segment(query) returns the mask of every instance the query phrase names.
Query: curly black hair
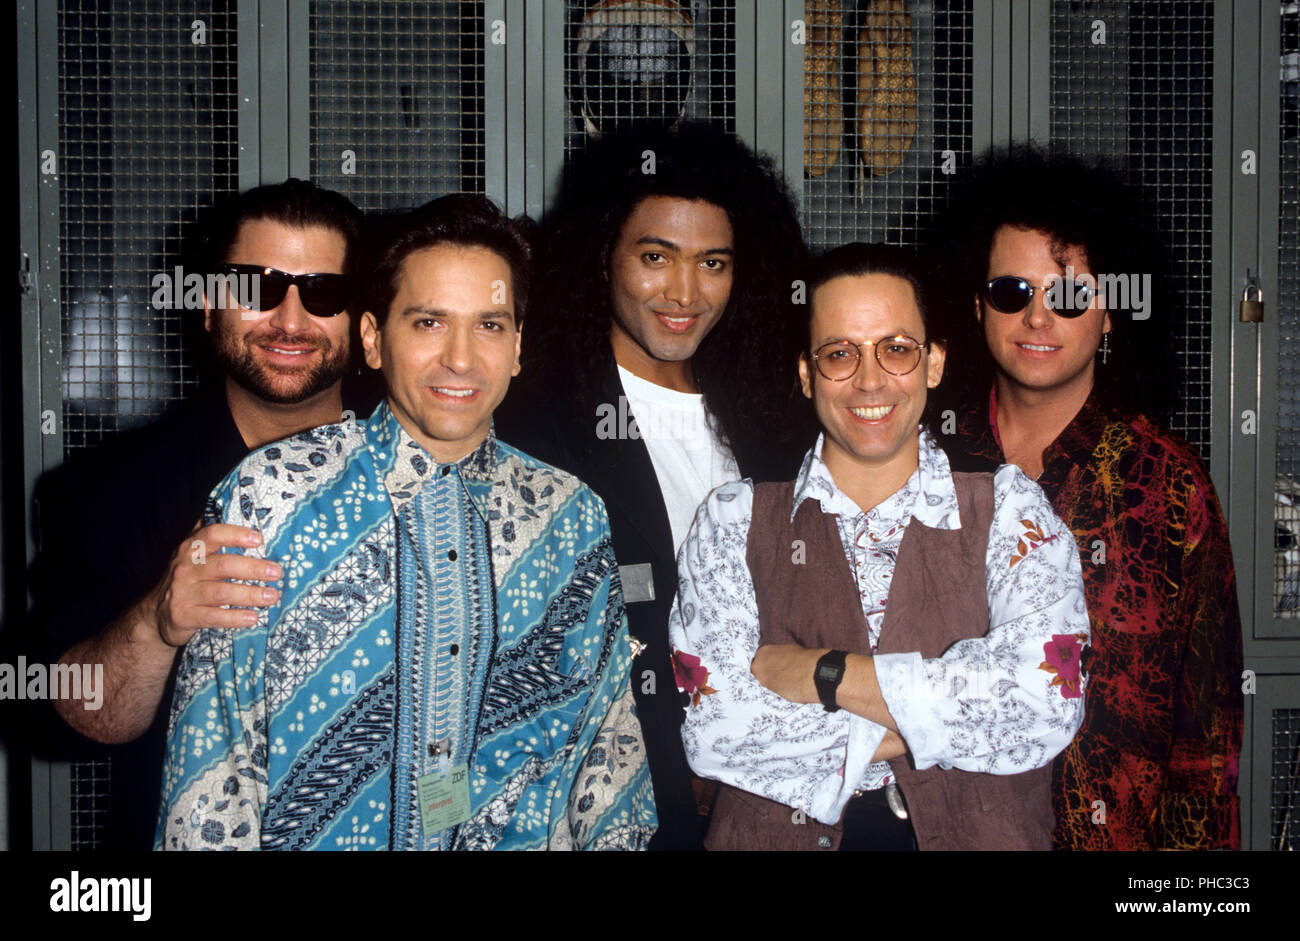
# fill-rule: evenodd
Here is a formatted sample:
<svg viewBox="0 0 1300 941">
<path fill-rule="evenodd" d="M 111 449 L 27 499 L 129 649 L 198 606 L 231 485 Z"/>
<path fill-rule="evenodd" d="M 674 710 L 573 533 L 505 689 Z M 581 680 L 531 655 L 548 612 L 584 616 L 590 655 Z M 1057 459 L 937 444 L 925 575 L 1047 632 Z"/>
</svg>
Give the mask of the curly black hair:
<svg viewBox="0 0 1300 941">
<path fill-rule="evenodd" d="M 1040 231 L 1051 237 L 1054 253 L 1080 247 L 1093 274 L 1150 275 L 1151 296 L 1143 299 L 1143 316 L 1108 301 L 1112 327 L 1106 363 L 1097 358 L 1094 385 L 1097 396 L 1112 406 L 1159 416 L 1169 414 L 1177 399 L 1177 368 L 1172 343 L 1173 327 L 1183 308 L 1149 203 L 1120 170 L 1088 162 L 1066 153 L 1026 143 L 993 151 L 976 164 L 957 189 L 944 220 L 937 228 L 939 252 L 949 260 L 946 274 L 948 314 L 954 325 L 953 345 L 967 355 L 952 363 L 961 377 L 948 388 L 968 405 L 986 397 L 996 369 L 972 312 L 972 299 L 986 279 L 989 254 L 996 231 L 1004 225 Z"/>
<path fill-rule="evenodd" d="M 542 256 L 531 321 L 523 339 L 523 378 L 517 396 L 558 395 L 578 414 L 593 414 L 604 378 L 614 366 L 610 335 L 614 314 L 606 273 L 609 259 L 623 225 L 642 200 L 655 195 L 704 201 L 725 209 L 734 234 L 735 263 L 731 294 L 722 317 L 700 344 L 692 360 L 695 378 L 718 435 L 740 462 L 765 459 L 772 451 L 805 446 L 813 420 L 798 389 L 795 366 L 802 322 L 792 297 L 806 254 L 791 192 L 769 158 L 755 153 L 733 135 L 703 124 L 689 123 L 674 131 L 647 129 L 599 139 L 567 167 L 555 208 L 542 223 Z"/>
</svg>

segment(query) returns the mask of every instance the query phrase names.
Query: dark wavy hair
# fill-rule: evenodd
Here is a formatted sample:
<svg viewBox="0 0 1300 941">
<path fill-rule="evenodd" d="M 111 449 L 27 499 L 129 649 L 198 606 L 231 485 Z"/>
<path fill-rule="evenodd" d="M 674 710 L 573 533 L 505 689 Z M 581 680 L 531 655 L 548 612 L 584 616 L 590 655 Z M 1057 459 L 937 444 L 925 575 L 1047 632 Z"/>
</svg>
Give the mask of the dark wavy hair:
<svg viewBox="0 0 1300 941">
<path fill-rule="evenodd" d="M 320 227 L 334 230 L 343 236 L 347 248 L 344 274 L 351 274 L 355 269 L 364 224 L 362 214 L 352 202 L 337 192 L 320 187 L 313 182 L 290 178 L 281 183 L 259 186 L 239 194 L 214 209 L 205 228 L 201 252 L 205 270 L 212 271 L 225 262 L 243 224 L 250 221 L 264 219 L 297 228 Z"/>
<path fill-rule="evenodd" d="M 517 394 L 525 401 L 534 394 L 559 395 L 576 414 L 593 414 L 604 378 L 614 366 L 609 336 L 614 314 L 606 274 L 609 259 L 623 225 L 641 201 L 654 195 L 705 201 L 726 210 L 734 235 L 735 259 L 731 293 L 722 317 L 700 344 L 692 361 L 696 380 L 717 433 L 740 461 L 766 459 L 775 451 L 802 449 L 814 424 L 798 389 L 794 366 L 801 322 L 791 296 L 806 255 L 791 193 L 769 158 L 757 154 L 732 135 L 703 124 L 686 124 L 675 131 L 645 130 L 600 139 L 567 167 L 555 208 L 543 222 L 544 253 L 533 320 L 523 338 L 524 379 Z M 642 172 L 653 153 L 654 172 Z"/>
<path fill-rule="evenodd" d="M 361 284 L 362 309 L 370 311 L 382 328 L 396 293 L 402 264 L 413 253 L 442 244 L 471 248 L 480 247 L 494 252 L 506 261 L 511 271 L 516 323 L 521 325 L 529 305 L 533 270 L 532 223 L 524 217 L 513 221 L 487 198 L 477 194 L 450 194 L 431 201 L 415 209 L 376 221 L 373 227 L 373 238 L 365 265 L 366 274 Z"/>
<path fill-rule="evenodd" d="M 899 246 L 856 242 L 844 245 L 831 250 L 812 261 L 806 270 L 807 300 L 803 332 L 802 355 L 810 354 L 810 335 L 816 290 L 835 278 L 882 274 L 901 278 L 911 286 L 928 343 L 944 346 L 950 357 L 950 319 L 941 298 L 936 296 L 935 278 L 928 276 L 932 266 L 923 253 Z M 935 434 L 942 400 L 938 393 L 946 382 L 947 370 L 945 366 L 945 378 L 936 389 L 929 392 L 921 422 Z"/>
<path fill-rule="evenodd" d="M 1004 225 L 1041 231 L 1052 237 L 1054 255 L 1074 246 L 1081 248 L 1093 274 L 1150 274 L 1152 290 L 1146 301 L 1147 319 L 1135 319 L 1132 311 L 1109 306 L 1112 327 L 1106 364 L 1097 358 L 1094 385 L 1098 397 L 1112 406 L 1159 416 L 1168 415 L 1177 400 L 1177 367 L 1172 345 L 1173 326 L 1184 308 L 1170 270 L 1167 253 L 1158 238 L 1154 212 L 1142 193 L 1130 185 L 1120 171 L 1028 143 L 993 151 L 976 165 L 955 193 L 946 218 L 938 228 L 942 252 L 950 260 L 942 280 L 949 285 L 947 301 L 954 326 L 953 345 L 970 354 L 957 364 L 960 380 L 947 385 L 968 404 L 985 399 L 996 370 L 972 311 L 972 300 L 986 279 L 988 258 L 996 231 Z"/>
</svg>

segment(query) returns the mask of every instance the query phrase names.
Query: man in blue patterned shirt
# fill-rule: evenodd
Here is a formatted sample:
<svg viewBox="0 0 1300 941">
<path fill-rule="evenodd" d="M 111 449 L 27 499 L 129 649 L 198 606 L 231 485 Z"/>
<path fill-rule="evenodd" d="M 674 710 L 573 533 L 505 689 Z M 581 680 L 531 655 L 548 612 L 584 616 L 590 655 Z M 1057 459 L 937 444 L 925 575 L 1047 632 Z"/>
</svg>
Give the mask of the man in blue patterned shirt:
<svg viewBox="0 0 1300 941">
<path fill-rule="evenodd" d="M 496 440 L 491 417 L 518 368 L 520 325 L 527 300 L 530 247 L 518 228 L 481 197 L 451 195 L 392 222 L 370 266 L 361 331 L 367 363 L 385 374 L 388 396 L 368 420 L 323 426 L 254 452 L 212 493 L 208 517 L 257 528 L 262 545 L 246 551 L 282 565 L 281 598 L 247 631 L 200 630 L 185 650 L 172 709 L 157 846 L 164 848 L 365 849 L 642 849 L 656 827 L 652 790 L 628 679 L 631 655 L 604 505 L 581 482 Z"/>
</svg>

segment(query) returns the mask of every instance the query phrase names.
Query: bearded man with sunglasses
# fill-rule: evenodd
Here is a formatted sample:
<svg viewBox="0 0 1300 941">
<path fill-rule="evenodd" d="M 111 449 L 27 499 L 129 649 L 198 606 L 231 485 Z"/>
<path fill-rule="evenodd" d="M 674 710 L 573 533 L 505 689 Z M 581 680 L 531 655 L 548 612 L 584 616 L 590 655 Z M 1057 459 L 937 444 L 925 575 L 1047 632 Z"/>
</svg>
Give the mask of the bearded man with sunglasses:
<svg viewBox="0 0 1300 941">
<path fill-rule="evenodd" d="M 256 545 L 257 532 L 242 526 L 199 524 L 210 491 L 251 449 L 343 417 L 342 379 L 350 360 L 352 261 L 362 231 L 362 215 L 345 197 L 298 179 L 245 192 L 217 210 L 202 239 L 202 263 L 215 296 L 204 296 L 202 315 L 222 377 L 153 425 L 125 434 L 49 476 L 38 493 L 42 550 L 32 575 L 41 647 L 65 664 L 103 664 L 98 709 L 82 698 L 56 700 L 55 710 L 81 737 L 116 747 L 102 750 L 78 739 L 64 743 L 64 755 L 112 759 L 111 810 L 107 847 L 149 849 L 157 816 L 167 709 L 181 649 L 199 627 L 240 628 L 256 623 L 254 609 L 272 603 L 281 571 L 273 562 L 218 552 L 224 547 Z"/>
<path fill-rule="evenodd" d="M 1089 637 L 1077 554 L 1039 487 L 1012 465 L 990 473 L 955 474 L 928 429 L 927 394 L 943 377 L 947 348 L 920 265 L 902 248 L 853 244 L 828 252 L 806 276 L 811 316 L 798 368 L 803 394 L 812 400 L 823 431 L 793 482 L 756 484 L 746 479 L 714 490 L 700 507 L 679 556 L 679 591 L 669 619 L 677 684 L 690 700 L 682 736 L 694 772 L 722 782 L 705 845 L 710 849 L 901 850 L 1048 849 L 1052 824 L 1047 766 L 1079 727 L 1085 682 L 1077 664 Z"/>
<path fill-rule="evenodd" d="M 1173 306 L 1152 299 L 1149 285 L 1162 283 L 1140 200 L 1112 175 L 1074 160 L 1023 148 L 995 156 L 975 172 L 950 229 L 965 238 L 968 257 L 965 284 L 975 287 L 974 321 L 982 335 L 969 349 L 987 348 L 986 369 L 974 372 L 955 438 L 944 441 L 956 464 L 976 468 L 981 460 L 1014 463 L 1038 481 L 1073 534 L 1081 557 L 1093 638 L 1087 664 L 1090 680 L 1084 726 L 1055 763 L 1053 787 L 1056 848 L 1125 850 L 1240 848 L 1236 787 L 1243 718 L 1241 625 L 1228 532 L 1211 480 L 1199 456 L 1186 442 L 1152 419 L 1174 390 L 1168 329 Z"/>
</svg>

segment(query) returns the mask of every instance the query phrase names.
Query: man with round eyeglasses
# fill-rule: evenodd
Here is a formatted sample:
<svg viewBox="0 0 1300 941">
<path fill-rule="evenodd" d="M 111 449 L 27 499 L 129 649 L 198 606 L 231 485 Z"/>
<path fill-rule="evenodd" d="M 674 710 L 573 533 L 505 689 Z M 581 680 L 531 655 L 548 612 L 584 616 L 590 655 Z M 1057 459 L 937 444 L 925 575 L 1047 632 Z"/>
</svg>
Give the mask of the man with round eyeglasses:
<svg viewBox="0 0 1300 941">
<path fill-rule="evenodd" d="M 748 479 L 719 487 L 702 504 L 679 555 L 679 590 L 669 622 L 678 687 L 691 698 L 682 737 L 694 772 L 722 782 L 706 842 L 707 848 L 835 850 L 1047 849 L 1051 831 L 1048 765 L 1074 734 L 1082 715 L 1085 678 L 1077 667 L 1089 636 L 1077 555 L 1041 490 L 1013 465 L 993 473 L 955 474 L 928 428 L 928 394 L 942 379 L 949 347 L 935 318 L 922 266 L 903 249 L 855 244 L 834 250 L 815 262 L 806 280 L 810 305 L 807 346 L 797 362 L 801 389 L 813 404 L 823 432 L 792 482 L 755 484 Z"/>
<path fill-rule="evenodd" d="M 102 665 L 102 681 L 93 696 L 55 700 L 55 712 L 78 736 L 57 729 L 59 755 L 112 759 L 110 820 L 105 846 L 145 850 L 151 846 L 158 806 L 167 715 L 179 652 L 199 627 L 239 628 L 256 623 L 256 609 L 272 604 L 282 572 L 273 562 L 219 552 L 224 547 L 253 545 L 258 533 L 242 526 L 198 524 L 213 486 L 252 449 L 309 428 L 339 421 L 345 412 L 342 380 L 351 356 L 352 256 L 360 241 L 362 215 L 345 197 L 297 179 L 249 190 L 216 209 L 204 228 L 201 253 L 206 276 L 202 313 L 219 377 L 156 423 L 124 434 L 47 476 L 37 492 L 41 550 L 33 570 L 34 624 L 47 662 Z M 367 405 L 353 397 L 349 402 L 355 410 Z"/>
<path fill-rule="evenodd" d="M 968 347 L 975 355 L 954 437 L 943 442 L 956 464 L 969 468 L 1011 462 L 1036 479 L 1073 535 L 1081 560 L 1093 637 L 1087 664 L 1090 682 L 1083 727 L 1053 766 L 1054 846 L 1065 849 L 1199 849 L 1240 847 L 1237 774 L 1242 735 L 1242 639 L 1231 547 L 1214 487 L 1199 454 L 1153 417 L 1169 412 L 1177 385 L 1168 330 L 1176 304 L 1151 295 L 1150 284 L 1165 284 L 1140 199 L 1116 176 L 1073 159 L 1022 148 L 993 156 L 974 172 L 947 228 L 963 244 L 965 294 L 955 305 L 975 310 Z"/>
</svg>

